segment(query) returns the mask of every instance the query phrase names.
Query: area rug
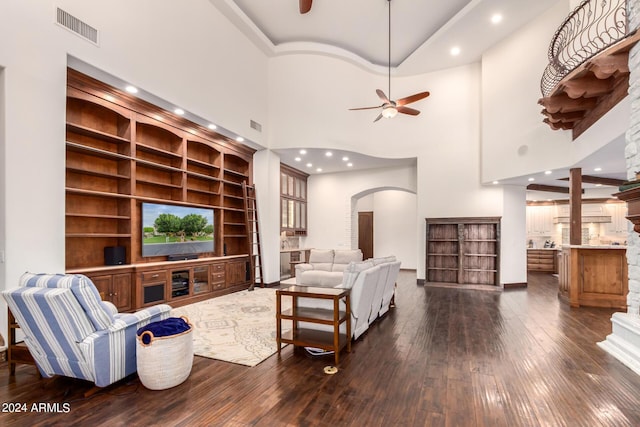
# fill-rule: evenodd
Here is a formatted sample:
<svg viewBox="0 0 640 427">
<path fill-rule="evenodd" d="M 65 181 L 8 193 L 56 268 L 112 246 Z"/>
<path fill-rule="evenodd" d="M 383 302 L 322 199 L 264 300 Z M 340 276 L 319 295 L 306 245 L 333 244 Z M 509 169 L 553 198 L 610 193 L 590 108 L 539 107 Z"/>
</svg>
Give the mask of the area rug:
<svg viewBox="0 0 640 427">
<path fill-rule="evenodd" d="M 255 366 L 272 355 L 277 351 L 276 336 L 276 296 L 275 289 L 263 288 L 255 288 L 254 291 L 242 291 L 173 309 L 171 315 L 177 317 L 185 315 L 193 326 L 194 354 L 210 358 L 248 366 Z M 283 310 L 291 306 L 290 298 L 282 298 Z M 283 331 L 291 327 L 283 322 Z"/>
</svg>

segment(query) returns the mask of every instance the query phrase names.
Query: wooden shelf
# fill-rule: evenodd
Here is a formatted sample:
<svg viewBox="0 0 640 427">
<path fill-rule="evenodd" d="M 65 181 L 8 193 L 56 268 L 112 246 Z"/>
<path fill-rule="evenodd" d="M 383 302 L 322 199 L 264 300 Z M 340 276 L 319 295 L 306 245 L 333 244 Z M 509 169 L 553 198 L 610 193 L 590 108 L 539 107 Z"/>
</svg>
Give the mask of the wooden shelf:
<svg viewBox="0 0 640 427">
<path fill-rule="evenodd" d="M 483 217 L 479 218 L 426 218 L 426 225 L 427 247 L 426 262 L 427 281 L 434 282 L 500 285 L 499 278 L 497 273 L 499 269 L 499 253 L 500 219 L 492 217 Z"/>
<path fill-rule="evenodd" d="M 122 160 L 130 160 L 133 158 L 130 156 L 114 152 L 80 144 L 68 141 L 66 143 L 67 150 L 83 152 L 105 158 L 110 158 Z"/>
<path fill-rule="evenodd" d="M 137 142 L 136 143 L 136 151 L 142 151 L 157 154 L 169 158 L 181 159 L 183 155 L 155 147 Z"/>
<path fill-rule="evenodd" d="M 113 174 L 106 172 L 92 171 L 92 170 L 76 168 L 68 166 L 65 170 L 77 173 L 81 173 L 85 175 L 89 175 L 98 177 L 111 178 L 121 180 L 129 180 L 130 176 L 127 175 Z"/>
<path fill-rule="evenodd" d="M 187 157 L 187 160 L 188 164 L 198 165 L 203 167 L 206 168 L 212 168 L 218 170 L 220 169 L 220 167 L 216 165 L 203 161 Z"/>
<path fill-rule="evenodd" d="M 110 238 L 130 238 L 132 234 L 125 234 L 103 233 L 68 233 L 67 232 L 66 237 L 76 238 L 80 237 L 103 238 L 105 237 Z"/>
<path fill-rule="evenodd" d="M 91 196 L 97 196 L 101 197 L 112 198 L 131 199 L 132 195 L 119 193 L 114 193 L 99 191 L 90 190 L 68 187 L 66 187 L 65 189 L 67 193 L 72 193 Z"/>
<path fill-rule="evenodd" d="M 98 218 L 122 220 L 128 220 L 131 218 L 128 216 L 115 215 L 99 214 L 74 213 L 67 212 L 64 216 L 71 217 Z"/>
<path fill-rule="evenodd" d="M 88 136 L 99 139 L 103 141 L 112 143 L 117 144 L 121 144 L 123 143 L 128 144 L 130 143 L 129 139 L 114 135 L 94 129 L 88 127 L 73 123 L 67 122 L 66 125 L 67 130 L 81 135 Z"/>
</svg>

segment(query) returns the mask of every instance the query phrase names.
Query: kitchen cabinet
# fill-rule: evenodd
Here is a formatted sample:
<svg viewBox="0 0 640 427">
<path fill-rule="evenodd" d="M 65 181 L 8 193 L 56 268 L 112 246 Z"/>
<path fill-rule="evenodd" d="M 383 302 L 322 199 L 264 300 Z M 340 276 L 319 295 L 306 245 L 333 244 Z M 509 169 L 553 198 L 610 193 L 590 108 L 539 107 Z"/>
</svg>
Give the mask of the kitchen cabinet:
<svg viewBox="0 0 640 427">
<path fill-rule="evenodd" d="M 528 206 L 526 210 L 527 233 L 528 235 L 547 236 L 551 236 L 554 231 L 554 222 L 553 220 L 556 215 L 555 206 Z"/>
<path fill-rule="evenodd" d="M 604 206 L 605 214 L 611 216 L 611 222 L 604 224 L 606 235 L 620 235 L 621 237 L 626 236 L 627 232 L 628 220 L 626 219 L 627 211 L 626 203 L 609 203 Z"/>
</svg>

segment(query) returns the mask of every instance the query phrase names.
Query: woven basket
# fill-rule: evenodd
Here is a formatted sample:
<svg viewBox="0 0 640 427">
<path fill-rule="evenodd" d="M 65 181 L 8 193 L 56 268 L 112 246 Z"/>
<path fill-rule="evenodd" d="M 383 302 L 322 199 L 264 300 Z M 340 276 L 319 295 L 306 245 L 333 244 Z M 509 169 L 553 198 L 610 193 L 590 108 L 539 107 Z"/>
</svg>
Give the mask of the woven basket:
<svg viewBox="0 0 640 427">
<path fill-rule="evenodd" d="M 178 385 L 185 381 L 191 371 L 194 357 L 192 332 L 193 328 L 186 317 L 182 318 L 190 325 L 187 331 L 173 335 L 161 337 L 155 337 L 151 331 L 144 331 L 137 339 L 137 369 L 140 380 L 146 388 L 154 390 L 161 390 L 170 388 Z M 143 343 L 143 337 L 148 335 L 150 339 L 148 344 Z"/>
</svg>

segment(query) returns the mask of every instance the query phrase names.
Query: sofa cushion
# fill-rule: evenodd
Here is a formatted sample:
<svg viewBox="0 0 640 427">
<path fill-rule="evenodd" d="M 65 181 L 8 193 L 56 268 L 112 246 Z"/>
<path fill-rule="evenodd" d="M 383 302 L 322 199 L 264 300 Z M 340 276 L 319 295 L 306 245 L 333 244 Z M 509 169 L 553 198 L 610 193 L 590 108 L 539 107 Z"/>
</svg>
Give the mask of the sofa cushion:
<svg viewBox="0 0 640 427">
<path fill-rule="evenodd" d="M 357 262 L 362 261 L 363 255 L 360 249 L 354 250 L 334 250 L 334 257 L 332 269 L 331 271 L 338 272 L 343 272 L 347 265 L 351 262 Z"/>
<path fill-rule="evenodd" d="M 308 263 L 313 265 L 314 270 L 325 271 L 331 271 L 332 266 L 334 261 L 334 250 L 327 250 L 311 249 Z"/>
<path fill-rule="evenodd" d="M 339 272 L 335 272 L 312 270 L 303 272 L 299 277 L 300 281 L 296 284 L 303 286 L 332 287 L 340 285 L 343 279 L 343 274 Z"/>
<path fill-rule="evenodd" d="M 347 289 L 351 288 L 355 282 L 359 274 L 363 271 L 374 266 L 374 264 L 369 260 L 365 261 L 355 262 L 350 262 L 345 269 L 343 273 L 342 283 L 339 287 Z"/>
<path fill-rule="evenodd" d="M 389 256 L 385 257 L 381 257 L 373 258 L 371 260 L 374 264 L 375 265 L 386 263 L 396 262 L 396 257 L 394 256 Z"/>
</svg>

